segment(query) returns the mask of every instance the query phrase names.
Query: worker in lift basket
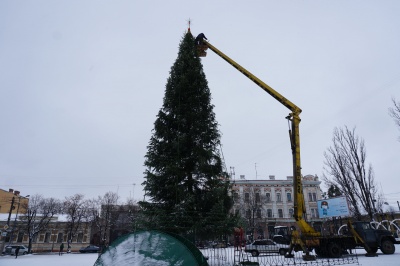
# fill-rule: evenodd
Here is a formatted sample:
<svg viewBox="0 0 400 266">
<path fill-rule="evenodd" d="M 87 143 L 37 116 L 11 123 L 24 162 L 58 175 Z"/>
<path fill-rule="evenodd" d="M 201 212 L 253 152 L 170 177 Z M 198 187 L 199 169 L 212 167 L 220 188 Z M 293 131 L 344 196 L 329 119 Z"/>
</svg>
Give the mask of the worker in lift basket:
<svg viewBox="0 0 400 266">
<path fill-rule="evenodd" d="M 202 44 L 204 39 L 207 40 L 208 40 L 204 34 L 202 33 L 200 33 L 195 39 L 195 43 L 196 45 L 200 45 Z"/>
</svg>

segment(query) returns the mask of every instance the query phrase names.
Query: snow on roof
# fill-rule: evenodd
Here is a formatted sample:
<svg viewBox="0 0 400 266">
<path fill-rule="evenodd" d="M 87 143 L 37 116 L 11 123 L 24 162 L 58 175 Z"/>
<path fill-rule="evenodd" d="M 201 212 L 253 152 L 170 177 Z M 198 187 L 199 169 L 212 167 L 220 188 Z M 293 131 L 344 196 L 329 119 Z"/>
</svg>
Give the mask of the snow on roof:
<svg viewBox="0 0 400 266">
<path fill-rule="evenodd" d="M 68 220 L 68 215 L 66 214 L 58 214 L 54 216 L 53 216 L 52 220 L 55 222 L 67 222 Z M 0 222 L 8 220 L 9 214 L 7 213 L 0 213 Z M 16 215 L 17 214 L 12 213 L 10 217 L 10 222 L 15 221 Z M 25 214 L 18 214 L 17 220 L 20 220 L 24 215 Z M 36 216 L 40 217 L 40 214 Z"/>
</svg>

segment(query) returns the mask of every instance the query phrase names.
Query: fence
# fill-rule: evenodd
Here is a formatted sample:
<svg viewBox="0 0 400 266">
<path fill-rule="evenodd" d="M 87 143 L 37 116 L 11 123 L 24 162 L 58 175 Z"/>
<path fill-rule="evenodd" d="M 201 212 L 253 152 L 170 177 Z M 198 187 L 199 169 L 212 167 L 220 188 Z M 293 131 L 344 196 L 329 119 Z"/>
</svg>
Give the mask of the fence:
<svg viewBox="0 0 400 266">
<path fill-rule="evenodd" d="M 247 253 L 242 249 L 231 247 L 226 248 L 201 248 L 200 250 L 207 259 L 209 266 L 231 266 L 248 265 L 271 266 L 302 265 L 300 266 L 318 266 L 341 265 L 350 264 L 359 265 L 358 256 L 356 250 L 352 250 L 346 254 L 344 254 L 339 258 L 322 258 L 317 256 L 312 251 L 310 255 L 315 255 L 317 259 L 310 261 L 303 260 L 303 252 L 294 252 L 294 258 L 286 258 L 278 253 L 262 253 L 257 256 L 252 256 L 252 253 Z"/>
</svg>

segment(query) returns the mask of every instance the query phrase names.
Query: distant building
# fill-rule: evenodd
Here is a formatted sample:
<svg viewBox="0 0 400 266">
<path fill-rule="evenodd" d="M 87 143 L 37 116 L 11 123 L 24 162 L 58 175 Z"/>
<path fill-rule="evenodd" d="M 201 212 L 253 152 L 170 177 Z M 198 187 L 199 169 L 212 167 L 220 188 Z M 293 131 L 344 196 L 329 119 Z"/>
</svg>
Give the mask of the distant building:
<svg viewBox="0 0 400 266">
<path fill-rule="evenodd" d="M 93 244 L 100 246 L 107 246 L 113 241 L 122 235 L 130 233 L 137 229 L 135 226 L 139 211 L 139 206 L 133 202 L 126 205 L 101 206 L 98 219 L 96 221 L 92 220 L 87 217 L 74 226 L 74 236 L 70 244 L 72 252 L 77 252 L 80 248 Z M 29 245 L 29 237 L 27 233 L 27 229 L 26 214 L 29 202 L 29 196 L 22 197 L 19 192 L 12 189 L 8 191 L 0 189 L 0 211 L 0 255 L 6 245 L 15 244 Z M 64 242 L 64 251 L 68 250 L 69 222 L 67 214 L 55 214 L 51 219 L 46 228 L 35 236 L 32 241 L 32 252 L 58 252 L 60 244 Z M 38 213 L 36 219 L 39 220 L 42 218 Z"/>
<path fill-rule="evenodd" d="M 29 240 L 26 230 L 26 225 L 24 219 L 29 203 L 29 195 L 25 196 L 21 196 L 20 191 L 12 189 L 6 190 L 0 189 L 0 254 L 6 245 L 13 244 L 22 244 L 28 246 Z M 53 217 L 48 225 L 47 229 L 36 235 L 32 242 L 32 252 L 57 251 L 61 243 L 64 242 L 66 251 L 67 247 L 67 226 L 68 222 L 65 215 L 58 214 Z M 73 251 L 77 251 L 81 247 L 86 246 L 90 243 L 91 231 L 91 223 L 83 222 L 81 226 L 79 227 L 76 235 L 72 240 L 71 246 Z M 36 219 L 40 219 L 40 214 L 38 214 Z"/>
<path fill-rule="evenodd" d="M 27 196 L 21 196 L 19 191 L 13 189 L 9 189 L 8 191 L 1 189 L 0 190 L 0 213 L 9 213 L 14 214 L 18 212 L 21 213 L 25 213 L 29 202 L 29 195 Z"/>
<path fill-rule="evenodd" d="M 55 215 L 51 220 L 46 229 L 38 234 L 33 238 L 32 245 L 32 252 L 45 252 L 58 251 L 61 243 L 64 243 L 66 252 L 67 248 L 68 232 L 68 221 L 66 215 Z M 11 244 L 20 244 L 28 246 L 29 238 L 27 234 L 25 221 L 23 220 L 24 214 L 19 214 L 18 216 L 15 214 L 11 216 L 11 221 L 8 229 L 4 229 L 7 222 L 8 214 L 0 214 L 0 225 L 2 235 L 0 238 L 0 249 L 3 250 L 4 246 Z M 82 247 L 84 247 L 90 244 L 91 230 L 91 223 L 87 222 L 83 222 L 79 227 L 75 236 L 70 244 L 72 251 L 77 251 Z M 36 218 L 40 219 L 40 215 Z"/>
<path fill-rule="evenodd" d="M 271 175 L 268 180 L 247 180 L 244 176 L 240 176 L 241 179 L 231 180 L 232 186 L 232 193 L 234 201 L 232 212 L 240 214 L 241 217 L 245 219 L 247 226 L 246 231 L 248 238 L 267 238 L 272 236 L 274 227 L 280 225 L 287 225 L 285 226 L 295 225 L 293 204 L 293 177 L 289 176 L 284 180 L 275 179 L 275 176 Z M 307 175 L 302 178 L 303 189 L 306 211 L 306 219 L 311 223 L 319 223 L 322 221 L 318 216 L 317 201 L 321 199 L 321 191 L 320 186 L 321 182 L 317 176 Z"/>
</svg>

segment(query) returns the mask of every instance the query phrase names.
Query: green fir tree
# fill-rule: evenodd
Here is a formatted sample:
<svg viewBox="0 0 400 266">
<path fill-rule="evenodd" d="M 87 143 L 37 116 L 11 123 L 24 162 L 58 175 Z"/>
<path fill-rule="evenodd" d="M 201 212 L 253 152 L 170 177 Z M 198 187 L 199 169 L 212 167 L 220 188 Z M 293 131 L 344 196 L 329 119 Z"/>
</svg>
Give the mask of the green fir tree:
<svg viewBox="0 0 400 266">
<path fill-rule="evenodd" d="M 231 232 L 235 218 L 229 215 L 229 210 L 233 204 L 228 192 L 229 186 L 228 175 L 223 169 L 223 163 L 220 153 L 220 135 L 211 100 L 210 92 L 200 59 L 197 55 L 193 37 L 189 30 L 184 36 L 180 44 L 178 56 L 171 69 L 167 83 L 162 107 L 157 116 L 145 159 L 145 180 L 143 184 L 148 201 L 139 202 L 146 221 L 145 227 L 164 230 L 181 234 L 191 235 L 195 234 L 209 237 Z"/>
<path fill-rule="evenodd" d="M 338 197 L 342 195 L 341 191 L 340 191 L 339 187 L 333 184 L 333 185 L 330 186 L 328 190 L 328 197 L 331 198 Z"/>
</svg>

